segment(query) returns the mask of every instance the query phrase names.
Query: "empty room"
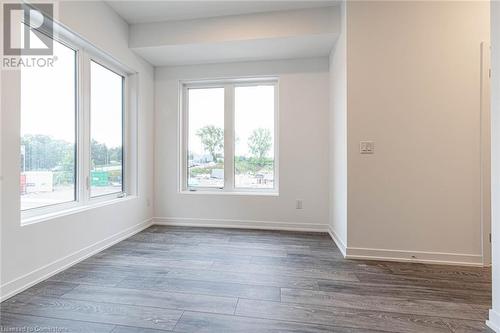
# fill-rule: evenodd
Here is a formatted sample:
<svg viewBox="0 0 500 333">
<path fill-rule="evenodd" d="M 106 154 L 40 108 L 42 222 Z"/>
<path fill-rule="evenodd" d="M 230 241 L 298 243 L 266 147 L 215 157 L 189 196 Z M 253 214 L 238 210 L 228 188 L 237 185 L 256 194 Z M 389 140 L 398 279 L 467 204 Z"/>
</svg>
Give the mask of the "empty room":
<svg viewBox="0 0 500 333">
<path fill-rule="evenodd" d="M 0 6 L 1 69 L 0 84 L 0 332 L 193 333 L 433 333 L 500 332 L 500 22 L 500 1 L 291 1 L 203 0 L 189 1 L 30 1 L 2 0 Z"/>
</svg>

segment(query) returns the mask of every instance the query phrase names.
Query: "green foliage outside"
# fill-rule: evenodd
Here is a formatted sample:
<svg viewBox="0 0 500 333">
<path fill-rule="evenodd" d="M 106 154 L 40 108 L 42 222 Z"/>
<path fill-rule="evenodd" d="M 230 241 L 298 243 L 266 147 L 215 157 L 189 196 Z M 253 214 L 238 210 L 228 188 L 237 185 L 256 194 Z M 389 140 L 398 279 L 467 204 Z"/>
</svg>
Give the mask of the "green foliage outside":
<svg viewBox="0 0 500 333">
<path fill-rule="evenodd" d="M 263 158 L 259 159 L 253 158 L 246 158 L 242 156 L 236 156 L 235 159 L 235 169 L 237 174 L 243 174 L 247 173 L 253 175 L 261 173 L 271 173 L 274 168 L 274 163 L 273 159 L 269 158 Z"/>
<path fill-rule="evenodd" d="M 45 171 L 49 170 L 53 172 L 54 185 L 65 185 L 74 183 L 75 172 L 74 168 L 75 162 L 75 145 L 62 140 L 58 140 L 46 135 L 24 135 L 21 139 L 21 145 L 24 146 L 25 156 L 24 154 L 25 161 L 20 162 L 25 171 Z M 120 165 L 122 158 L 122 151 L 121 147 L 109 148 L 104 144 L 92 140 L 91 145 L 92 168 L 97 168 L 112 165 Z M 110 179 L 119 179 L 121 176 L 121 170 L 114 171 L 108 171 Z"/>
<path fill-rule="evenodd" d="M 211 126 L 206 126 L 198 130 L 196 134 L 200 139 L 202 144 L 207 152 L 211 155 L 214 162 L 217 162 L 218 158 L 223 151 L 224 145 L 224 129 L 220 128 L 210 125 Z"/>
<path fill-rule="evenodd" d="M 62 140 L 55 140 L 50 137 L 45 135 L 26 135 L 21 138 L 21 145 L 24 146 L 26 159 L 24 163 L 26 171 L 51 170 L 56 169 L 62 171 L 73 171 L 74 163 L 74 153 L 75 155 L 74 145 Z"/>
<path fill-rule="evenodd" d="M 105 144 L 97 142 L 96 140 L 91 140 L 91 158 L 93 167 L 106 166 L 112 164 L 121 164 L 122 158 L 122 151 L 121 147 L 109 148 Z"/>
<path fill-rule="evenodd" d="M 223 169 L 223 163 L 217 163 L 216 165 L 207 167 L 200 167 L 202 166 L 196 167 L 191 167 L 189 171 L 191 176 L 194 177 L 204 175 L 211 175 L 213 169 Z"/>
<path fill-rule="evenodd" d="M 268 129 L 259 128 L 259 129 L 254 130 L 248 140 L 248 146 L 250 151 L 253 156 L 254 163 L 261 167 L 266 167 L 266 156 L 271 148 L 272 144 L 272 139 L 270 130 Z"/>
<path fill-rule="evenodd" d="M 258 128 L 253 131 L 247 142 L 249 150 L 252 156 L 248 158 L 244 156 L 235 156 L 235 167 L 236 173 L 241 174 L 247 173 L 252 174 L 272 172 L 274 167 L 274 160 L 266 156 L 272 147 L 272 138 L 270 129 Z M 197 135 L 200 139 L 205 151 L 211 155 L 214 161 L 217 161 L 224 147 L 224 130 L 211 125 L 202 128 L 198 130 Z M 209 167 L 191 167 L 190 172 L 191 176 L 211 174 L 211 170 L 223 168 L 222 163 L 215 166 Z M 192 152 L 189 157 L 192 159 Z"/>
</svg>

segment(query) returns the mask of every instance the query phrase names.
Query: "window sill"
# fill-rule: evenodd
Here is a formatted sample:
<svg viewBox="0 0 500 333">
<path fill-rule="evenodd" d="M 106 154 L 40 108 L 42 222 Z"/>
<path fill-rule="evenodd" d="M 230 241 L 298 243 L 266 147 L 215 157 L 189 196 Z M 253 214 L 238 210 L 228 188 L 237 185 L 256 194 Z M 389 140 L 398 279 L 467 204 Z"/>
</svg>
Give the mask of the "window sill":
<svg viewBox="0 0 500 333">
<path fill-rule="evenodd" d="M 92 203 L 85 205 L 81 205 L 74 207 L 62 210 L 55 212 L 22 218 L 21 216 L 21 226 L 26 226 L 55 219 L 58 218 L 71 215 L 101 207 L 112 205 L 128 201 L 134 200 L 138 198 L 137 196 L 128 196 L 121 198 L 117 198 L 99 202 Z"/>
<path fill-rule="evenodd" d="M 211 195 L 234 196 L 256 196 L 275 197 L 279 197 L 279 192 L 272 192 L 250 191 L 219 191 L 201 190 L 193 191 L 185 190 L 181 190 L 180 192 L 181 194 L 192 195 Z"/>
</svg>

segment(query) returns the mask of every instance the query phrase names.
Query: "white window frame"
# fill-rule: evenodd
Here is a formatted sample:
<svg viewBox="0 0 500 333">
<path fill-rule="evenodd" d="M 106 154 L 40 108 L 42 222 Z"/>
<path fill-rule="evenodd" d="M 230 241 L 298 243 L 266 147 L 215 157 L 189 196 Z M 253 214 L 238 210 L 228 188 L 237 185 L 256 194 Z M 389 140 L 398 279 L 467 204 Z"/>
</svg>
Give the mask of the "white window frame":
<svg viewBox="0 0 500 333">
<path fill-rule="evenodd" d="M 88 103 L 86 115 L 89 118 L 85 121 L 89 124 L 88 129 L 88 139 L 84 138 L 86 142 L 91 142 L 91 127 L 90 129 L 92 111 L 90 107 L 91 91 L 90 85 L 91 81 L 91 62 L 94 62 L 101 66 L 122 77 L 122 183 L 121 190 L 116 192 L 100 195 L 92 196 L 91 193 L 90 175 L 91 171 L 90 169 L 91 154 L 90 145 L 89 145 L 86 159 L 89 163 L 88 167 L 88 171 L 86 170 L 87 177 L 85 187 L 87 192 L 84 196 L 89 198 L 89 201 L 99 201 L 125 197 L 127 192 L 126 189 L 127 185 L 126 178 L 126 162 L 125 164 L 126 154 L 125 137 L 126 127 L 125 116 L 127 108 L 126 103 L 126 92 L 125 87 L 127 80 L 127 73 L 116 66 L 107 62 L 101 57 L 97 55 L 88 55 L 88 60 L 84 62 L 88 64 L 89 68 L 87 72 L 88 76 Z"/>
<path fill-rule="evenodd" d="M 75 141 L 76 145 L 75 176 L 75 201 L 60 203 L 20 211 L 21 217 L 21 225 L 27 225 L 103 205 L 136 197 L 137 193 L 137 156 L 138 82 L 139 78 L 137 72 L 124 65 L 113 57 L 101 50 L 71 31 L 54 21 L 54 33 L 52 39 L 76 51 L 76 101 L 75 120 L 76 136 Z M 91 60 L 123 77 L 122 146 L 122 191 L 93 197 L 90 192 L 90 163 L 91 159 L 90 144 L 91 137 L 90 126 L 90 91 L 91 78 L 90 68 Z"/>
<path fill-rule="evenodd" d="M 179 140 L 180 144 L 179 153 L 179 192 L 189 194 L 229 194 L 237 195 L 241 194 L 246 195 L 279 195 L 279 78 L 274 76 L 269 77 L 247 78 L 233 78 L 206 80 L 183 80 L 179 81 Z M 235 109 L 234 92 L 236 87 L 253 86 L 259 85 L 274 85 L 274 187 L 269 189 L 263 188 L 235 188 L 235 170 L 234 166 L 235 148 L 235 125 L 234 121 L 235 113 Z M 188 100 L 188 90 L 197 88 L 224 88 L 224 184 L 223 188 L 210 187 L 192 187 L 188 186 L 188 140 L 189 126 L 188 115 L 189 111 Z"/>
</svg>

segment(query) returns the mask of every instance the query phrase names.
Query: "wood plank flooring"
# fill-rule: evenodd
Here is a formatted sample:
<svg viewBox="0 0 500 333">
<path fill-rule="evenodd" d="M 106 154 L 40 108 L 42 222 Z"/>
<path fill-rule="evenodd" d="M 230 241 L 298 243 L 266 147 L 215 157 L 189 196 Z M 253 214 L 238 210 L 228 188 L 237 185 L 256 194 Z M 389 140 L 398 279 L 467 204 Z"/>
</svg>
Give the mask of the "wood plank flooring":
<svg viewBox="0 0 500 333">
<path fill-rule="evenodd" d="M 225 229 L 212 229 L 153 226 L 13 297 L 0 305 L 0 331 L 74 332 L 157 333 L 168 331 L 191 333 L 295 333 L 446 332 L 492 332 L 484 325 L 491 302 L 491 273 L 490 269 L 401 263 L 345 260 L 327 234 Z"/>
</svg>

